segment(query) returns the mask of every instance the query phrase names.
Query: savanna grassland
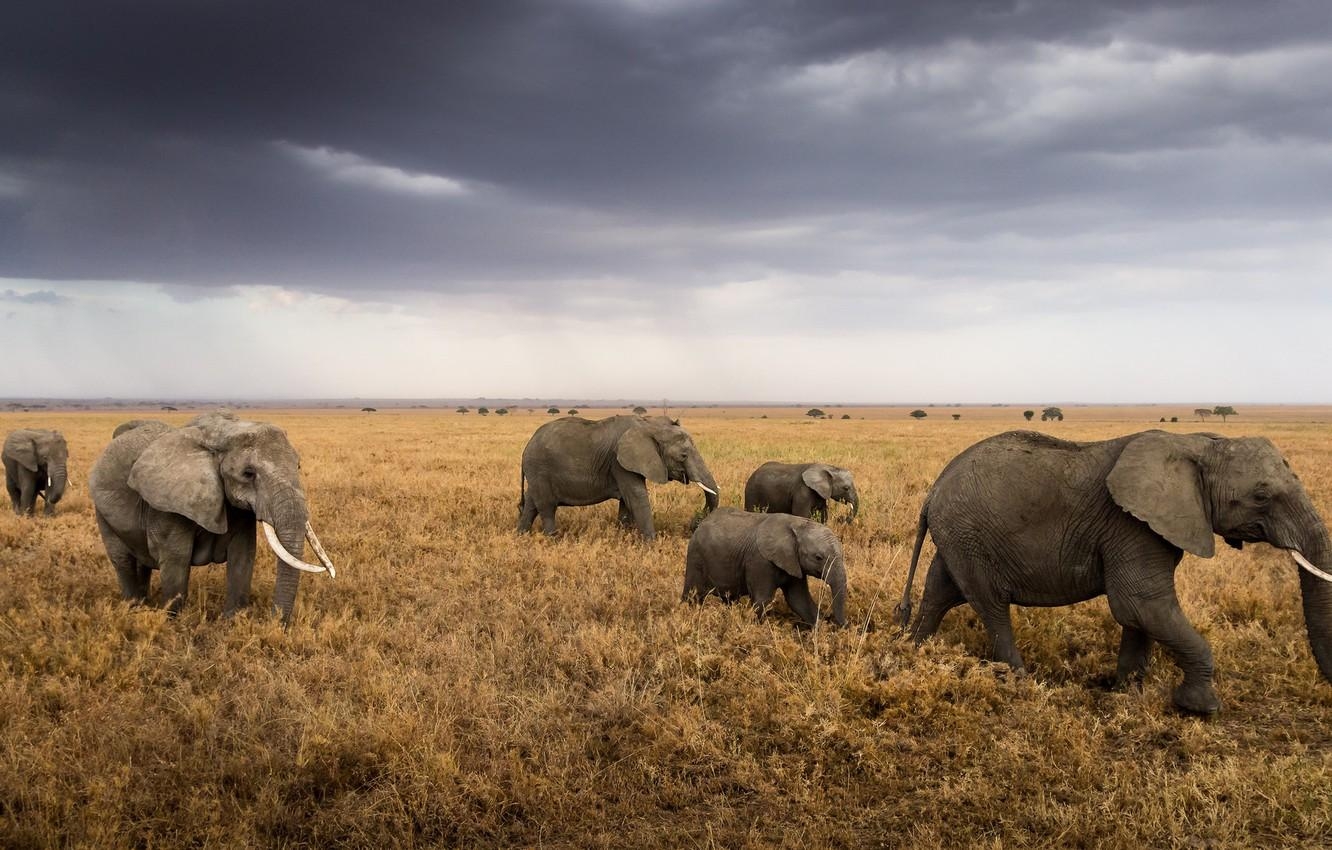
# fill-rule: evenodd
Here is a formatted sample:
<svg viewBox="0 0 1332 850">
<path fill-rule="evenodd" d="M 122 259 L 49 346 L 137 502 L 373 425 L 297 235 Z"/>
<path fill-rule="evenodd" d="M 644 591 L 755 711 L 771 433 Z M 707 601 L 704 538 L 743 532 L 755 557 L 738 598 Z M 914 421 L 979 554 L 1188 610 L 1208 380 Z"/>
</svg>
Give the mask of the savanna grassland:
<svg viewBox="0 0 1332 850">
<path fill-rule="evenodd" d="M 1103 599 L 1063 609 L 1014 609 L 1018 643 L 1032 672 L 1025 677 L 977 660 L 985 635 L 967 608 L 950 613 L 937 637 L 918 652 L 896 636 L 890 614 L 903 588 L 919 502 L 946 460 L 978 438 L 1024 424 L 1019 408 L 935 409 L 920 423 L 898 411 L 830 410 L 857 418 L 814 421 L 791 409 L 679 411 L 722 487 L 722 504 L 739 505 L 745 476 L 765 459 L 820 460 L 852 468 L 863 500 L 859 520 L 834 524 L 846 547 L 853 629 L 797 631 L 782 605 L 762 624 L 743 606 L 678 604 L 689 523 L 703 494 L 677 484 L 651 488 L 659 539 L 646 545 L 616 525 L 614 504 L 559 511 L 560 537 L 515 537 L 521 448 L 545 413 L 481 417 L 441 411 L 363 412 L 244 411 L 284 426 L 299 451 L 314 524 L 340 571 L 337 580 L 305 575 L 290 631 L 266 613 L 273 589 L 272 554 L 260 552 L 252 613 L 222 622 L 223 567 L 195 568 L 188 602 L 178 619 L 123 604 L 95 527 L 86 473 L 124 413 L 3 414 L 0 428 L 57 427 L 70 439 L 70 488 L 55 518 L 0 516 L 0 847 L 476 847 L 1211 847 L 1324 845 L 1332 834 L 1332 686 L 1320 679 L 1305 641 L 1295 565 L 1269 547 L 1219 548 L 1212 561 L 1186 556 L 1176 579 L 1185 611 L 1214 647 L 1223 712 L 1212 721 L 1180 716 L 1168 707 L 1177 671 L 1159 649 L 1142 691 L 1108 691 L 1119 635 Z M 1245 409 L 1229 422 L 1157 424 L 1193 409 L 1065 408 L 1067 421 L 1029 426 L 1074 439 L 1098 439 L 1150 427 L 1269 435 L 1288 456 L 1325 516 L 1332 516 L 1332 410 Z"/>
</svg>

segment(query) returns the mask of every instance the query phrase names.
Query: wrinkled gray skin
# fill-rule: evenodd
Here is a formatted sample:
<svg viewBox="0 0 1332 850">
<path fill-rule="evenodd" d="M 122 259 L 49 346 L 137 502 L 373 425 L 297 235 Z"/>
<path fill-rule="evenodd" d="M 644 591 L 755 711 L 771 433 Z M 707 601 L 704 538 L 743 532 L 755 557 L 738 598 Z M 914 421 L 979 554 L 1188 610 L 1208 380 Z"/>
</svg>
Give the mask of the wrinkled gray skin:
<svg viewBox="0 0 1332 850">
<path fill-rule="evenodd" d="M 719 493 L 716 483 L 688 433 L 676 421 L 663 416 L 647 417 L 620 415 L 596 421 L 570 416 L 541 425 L 528 442 L 522 456 L 522 495 L 517 532 L 527 533 L 539 514 L 545 534 L 552 535 L 556 532 L 555 515 L 556 507 L 590 505 L 617 498 L 620 524 L 636 526 L 647 541 L 656 537 L 645 482 L 699 483 Z M 718 505 L 719 496 L 705 493 L 705 511 L 710 512 Z"/>
<path fill-rule="evenodd" d="M 1185 675 L 1172 697 L 1180 709 L 1212 714 L 1221 707 L 1212 684 L 1213 660 L 1210 647 L 1187 620 L 1175 595 L 1174 572 L 1185 550 L 1203 558 L 1214 555 L 1214 532 L 1238 549 L 1246 542 L 1263 542 L 1300 553 L 1323 571 L 1332 570 L 1328 530 L 1308 495 L 1276 448 L 1265 438 L 1228 439 L 1208 434 L 1177 435 L 1154 430 L 1101 442 L 1075 443 L 1028 431 L 1012 431 L 987 439 L 963 451 L 940 473 L 923 506 L 906 589 L 897 614 L 904 628 L 910 616 L 910 588 L 927 529 L 937 549 L 926 578 L 921 608 L 910 633 L 918 644 L 934 633 L 946 611 L 966 601 L 975 609 L 989 632 L 994 657 L 1020 670 L 1024 663 L 1013 642 L 1009 605 L 1050 606 L 1071 604 L 1105 594 L 1114 618 L 1123 628 L 1116 679 L 1122 684 L 1144 675 L 1154 640 L 1165 646 Z M 1300 570 L 1306 628 L 1322 676 L 1332 680 L 1332 585 Z"/>
<path fill-rule="evenodd" d="M 156 425 L 170 426 L 160 420 L 144 419 L 135 419 L 124 422 L 117 426 L 113 433 L 113 439 L 128 431 L 142 426 L 151 424 Z"/>
<path fill-rule="evenodd" d="M 21 429 L 11 432 L 5 439 L 2 452 L 7 490 L 15 514 L 33 516 L 37 496 L 41 494 L 45 502 L 44 515 L 53 516 L 54 507 L 62 497 L 68 481 L 67 467 L 68 449 L 64 438 L 57 430 Z"/>
<path fill-rule="evenodd" d="M 176 429 L 161 422 L 148 422 L 115 436 L 94 465 L 89 480 L 99 530 L 126 600 L 142 603 L 148 595 L 151 570 L 161 570 L 162 603 L 174 614 L 187 595 L 191 567 L 215 563 L 227 564 L 225 615 L 229 617 L 248 604 L 256 547 L 257 518 L 272 524 L 283 547 L 299 558 L 304 550 L 308 509 L 300 481 L 298 456 L 282 430 L 271 424 L 242 421 L 227 413 L 207 413 Z M 279 559 L 273 609 L 289 624 L 296 597 L 300 572 Z"/>
<path fill-rule="evenodd" d="M 728 603 L 747 595 L 761 618 L 773 600 L 776 590 L 780 588 L 789 607 L 805 625 L 816 625 L 820 613 L 807 584 L 809 576 L 824 580 L 832 590 L 832 621 L 844 627 L 847 584 L 841 546 L 836 536 L 826 526 L 809 519 L 781 513 L 753 513 L 722 507 L 703 520 L 693 534 L 688 547 L 682 600 L 700 603 L 710 592 Z"/>
<path fill-rule="evenodd" d="M 794 464 L 770 461 L 759 467 L 749 478 L 745 487 L 745 510 L 784 513 L 815 519 L 822 522 L 827 520 L 827 500 L 850 504 L 851 512 L 848 521 L 858 514 L 859 500 L 850 471 L 845 469 L 821 463 Z"/>
</svg>

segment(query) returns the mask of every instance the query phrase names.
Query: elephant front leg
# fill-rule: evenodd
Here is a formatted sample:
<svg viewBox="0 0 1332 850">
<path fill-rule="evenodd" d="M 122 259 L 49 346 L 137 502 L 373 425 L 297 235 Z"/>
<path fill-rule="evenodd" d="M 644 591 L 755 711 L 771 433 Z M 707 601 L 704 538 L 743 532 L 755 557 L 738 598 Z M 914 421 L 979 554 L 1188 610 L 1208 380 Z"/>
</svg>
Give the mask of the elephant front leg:
<svg viewBox="0 0 1332 850">
<path fill-rule="evenodd" d="M 178 613 L 187 598 L 195 527 L 191 524 L 156 534 L 149 530 L 149 551 L 156 561 L 161 574 L 162 605 L 173 616 Z"/>
<path fill-rule="evenodd" d="M 237 612 L 249 605 L 253 570 L 256 551 L 256 524 L 252 518 L 247 522 L 233 513 L 229 525 L 233 535 L 228 544 L 226 570 L 226 598 L 223 616 L 228 619 L 234 617 Z"/>
<path fill-rule="evenodd" d="M 17 483 L 8 475 L 6 477 L 6 489 L 11 501 L 12 508 L 16 515 L 21 515 L 20 506 L 21 491 Z"/>
<path fill-rule="evenodd" d="M 25 476 L 20 483 L 20 491 L 18 508 L 16 512 L 20 515 L 32 516 L 35 511 L 35 505 L 37 492 L 35 478 L 31 476 Z"/>
<path fill-rule="evenodd" d="M 1184 681 L 1173 691 L 1172 698 L 1176 706 L 1191 713 L 1212 714 L 1220 710 L 1220 701 L 1212 683 L 1214 667 L 1210 646 L 1186 618 L 1178 604 L 1173 582 L 1173 570 L 1162 569 L 1145 575 L 1140 572 L 1130 581 L 1128 577 L 1113 579 L 1107 574 L 1107 593 L 1112 613 L 1117 621 L 1127 629 L 1132 628 L 1159 642 L 1169 651 L 1184 675 Z"/>
<path fill-rule="evenodd" d="M 650 501 L 644 478 L 630 472 L 616 473 L 616 483 L 620 492 L 621 504 L 626 507 L 635 524 L 646 541 L 655 540 L 655 531 L 652 518 Z"/>
<path fill-rule="evenodd" d="M 792 612 L 806 625 L 812 627 L 816 625 L 819 617 L 818 607 L 812 596 L 806 579 L 799 579 L 791 581 L 783 587 L 783 595 Z"/>
<path fill-rule="evenodd" d="M 1146 674 L 1153 642 L 1151 636 L 1137 628 L 1123 627 L 1119 651 L 1115 685 L 1119 690 L 1135 683 L 1140 683 Z"/>
</svg>

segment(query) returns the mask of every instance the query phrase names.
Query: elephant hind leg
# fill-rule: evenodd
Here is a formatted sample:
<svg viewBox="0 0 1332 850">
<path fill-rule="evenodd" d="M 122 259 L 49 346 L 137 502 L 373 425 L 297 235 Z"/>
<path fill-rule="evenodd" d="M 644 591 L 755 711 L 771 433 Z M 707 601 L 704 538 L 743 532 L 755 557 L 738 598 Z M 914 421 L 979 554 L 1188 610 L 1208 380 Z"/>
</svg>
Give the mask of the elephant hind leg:
<svg viewBox="0 0 1332 850">
<path fill-rule="evenodd" d="M 911 640 L 918 645 L 933 635 L 939 626 L 944 615 L 953 608 L 966 601 L 961 591 L 948 572 L 942 556 L 936 553 L 932 561 L 926 577 L 920 611 L 911 632 Z"/>
<path fill-rule="evenodd" d="M 556 507 L 553 503 L 538 508 L 539 513 L 542 521 L 542 528 L 545 535 L 553 537 L 556 533 L 556 522 L 555 517 L 556 511 Z"/>
<path fill-rule="evenodd" d="M 528 533 L 538 514 L 538 510 L 535 502 L 530 495 L 526 495 L 520 510 L 520 515 L 517 526 L 517 533 L 521 534 Z"/>
</svg>

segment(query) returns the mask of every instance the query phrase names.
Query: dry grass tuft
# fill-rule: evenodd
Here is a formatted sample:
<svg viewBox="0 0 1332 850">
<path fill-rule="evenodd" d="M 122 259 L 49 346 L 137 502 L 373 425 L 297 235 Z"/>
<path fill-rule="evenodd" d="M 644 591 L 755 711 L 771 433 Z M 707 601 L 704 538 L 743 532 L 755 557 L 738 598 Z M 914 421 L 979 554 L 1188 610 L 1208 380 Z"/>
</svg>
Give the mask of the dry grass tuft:
<svg viewBox="0 0 1332 850">
<path fill-rule="evenodd" d="M 222 623 L 223 569 L 197 568 L 182 616 L 123 606 L 93 522 L 86 472 L 123 413 L 0 416 L 0 427 L 60 427 L 71 443 L 71 489 L 54 520 L 0 516 L 0 844 L 7 847 L 340 846 L 750 847 L 1313 846 L 1332 836 L 1331 686 L 1320 680 L 1304 639 L 1294 567 L 1265 546 L 1184 561 L 1178 583 L 1186 610 L 1215 647 L 1224 712 L 1213 722 L 1178 716 L 1167 707 L 1176 670 L 1160 654 L 1141 692 L 1107 692 L 1118 635 L 1102 599 L 1072 608 L 1015 611 L 1019 643 L 1033 671 L 1022 678 L 975 659 L 985 635 L 965 608 L 950 615 L 938 638 L 916 653 L 894 636 L 890 613 L 901 592 L 920 499 L 943 464 L 966 444 L 1022 421 L 874 419 L 818 422 L 683 412 L 730 505 L 739 504 L 744 477 L 764 459 L 820 459 L 854 469 L 863 499 L 860 521 L 834 526 L 843 539 L 851 580 L 850 617 L 878 629 L 799 632 L 781 614 L 759 625 L 743 607 L 678 605 L 688 522 L 702 501 L 699 492 L 672 485 L 652 490 L 659 540 L 647 546 L 616 527 L 613 505 L 560 511 L 561 538 L 516 537 L 519 451 L 543 416 L 469 417 L 435 413 L 271 413 L 300 451 L 315 524 L 341 570 L 336 582 L 307 576 L 289 633 L 265 614 L 274 582 L 271 554 L 256 569 L 254 612 Z M 1207 429 L 1272 435 L 1328 514 L 1332 477 L 1324 426 L 1249 419 Z M 1154 417 L 1141 423 L 1072 420 L 1039 427 L 1078 439 L 1097 439 L 1157 425 Z"/>
</svg>

